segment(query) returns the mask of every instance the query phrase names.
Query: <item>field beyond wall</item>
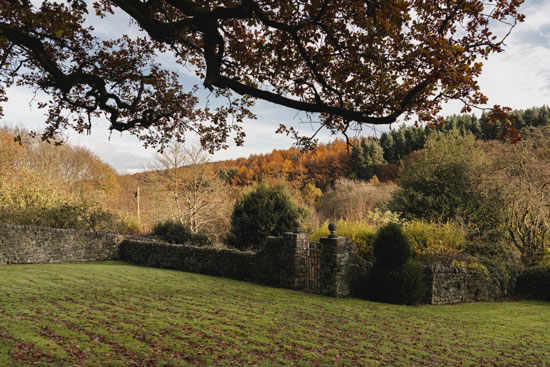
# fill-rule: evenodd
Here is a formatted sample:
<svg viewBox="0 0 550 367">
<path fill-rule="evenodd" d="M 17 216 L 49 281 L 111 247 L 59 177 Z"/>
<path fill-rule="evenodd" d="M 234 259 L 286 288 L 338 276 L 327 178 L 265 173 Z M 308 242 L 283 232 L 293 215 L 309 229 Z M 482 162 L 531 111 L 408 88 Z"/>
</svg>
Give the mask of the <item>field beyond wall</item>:
<svg viewBox="0 0 550 367">
<path fill-rule="evenodd" d="M 394 306 L 354 299 L 337 299 L 189 273 L 133 266 L 120 262 L 42 265 L 12 265 L 0 267 L 0 366 L 243 366 L 517 366 L 550 366 L 550 303 L 536 302 L 477 303 L 452 306 Z"/>
</svg>

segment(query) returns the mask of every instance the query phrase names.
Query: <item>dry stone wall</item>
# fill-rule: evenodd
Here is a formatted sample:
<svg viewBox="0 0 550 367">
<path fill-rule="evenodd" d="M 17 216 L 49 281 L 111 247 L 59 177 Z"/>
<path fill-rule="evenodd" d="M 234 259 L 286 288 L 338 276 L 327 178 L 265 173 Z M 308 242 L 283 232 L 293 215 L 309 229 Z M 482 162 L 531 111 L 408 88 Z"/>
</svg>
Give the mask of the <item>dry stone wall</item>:
<svg viewBox="0 0 550 367">
<path fill-rule="evenodd" d="M 436 264 L 425 267 L 425 279 L 428 291 L 425 302 L 436 305 L 495 300 L 507 295 L 498 282 L 488 274 L 478 271 L 470 271 L 462 267 L 447 265 Z"/>
<path fill-rule="evenodd" d="M 322 238 L 320 243 L 311 243 L 306 233 L 287 233 L 280 237 L 268 237 L 261 251 L 255 252 L 171 244 L 165 242 L 106 233 L 5 224 L 0 224 L 0 265 L 9 264 L 75 262 L 105 261 L 119 259 L 146 266 L 173 269 L 250 281 L 280 287 L 313 292 L 335 297 L 347 297 L 353 294 L 353 284 L 366 281 L 369 265 L 356 252 L 355 245 L 343 237 Z M 493 300 L 507 295 L 507 288 L 487 274 L 447 265 L 432 265 L 425 267 L 425 280 L 428 291 L 423 302 L 433 304 L 447 304 Z M 309 257 L 318 252 L 319 260 L 316 268 L 318 285 L 315 289 L 311 288 L 312 261 Z"/>
<path fill-rule="evenodd" d="M 7 264 L 42 263 L 77 262 L 101 261 L 119 259 L 119 246 L 124 237 L 116 234 L 66 229 L 59 229 L 22 225 L 16 225 L 0 223 L 0 265 Z"/>
</svg>

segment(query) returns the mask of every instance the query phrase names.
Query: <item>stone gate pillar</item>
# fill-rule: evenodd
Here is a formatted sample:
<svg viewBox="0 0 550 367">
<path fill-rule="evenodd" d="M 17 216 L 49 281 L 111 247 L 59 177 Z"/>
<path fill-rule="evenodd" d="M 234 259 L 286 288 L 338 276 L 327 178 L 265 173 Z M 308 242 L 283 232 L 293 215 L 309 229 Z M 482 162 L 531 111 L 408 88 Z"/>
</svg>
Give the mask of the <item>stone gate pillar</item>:
<svg viewBox="0 0 550 367">
<path fill-rule="evenodd" d="M 321 246 L 321 251 L 320 268 L 321 272 L 320 277 L 321 294 L 336 297 L 348 297 L 350 294 L 350 267 L 352 259 L 352 252 L 354 251 L 353 244 L 349 242 L 347 238 L 334 235 L 336 227 L 334 224 L 328 225 L 332 233 L 329 237 L 320 238 Z"/>
<path fill-rule="evenodd" d="M 307 268 L 307 251 L 309 239 L 309 234 L 300 232 L 288 232 L 283 235 L 284 248 L 283 252 L 280 276 L 280 283 L 282 287 L 299 290 L 303 290 L 307 288 L 308 281 Z"/>
</svg>

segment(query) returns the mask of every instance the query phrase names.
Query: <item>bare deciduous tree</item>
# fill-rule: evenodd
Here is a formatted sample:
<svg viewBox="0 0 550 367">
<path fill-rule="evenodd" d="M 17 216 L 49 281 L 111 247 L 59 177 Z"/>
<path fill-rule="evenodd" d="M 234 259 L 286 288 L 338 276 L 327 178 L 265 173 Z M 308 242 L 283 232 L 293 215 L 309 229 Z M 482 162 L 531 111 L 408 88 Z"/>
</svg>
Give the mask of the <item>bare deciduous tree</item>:
<svg viewBox="0 0 550 367">
<path fill-rule="evenodd" d="M 509 237 L 521 254 L 522 261 L 525 266 L 532 266 L 538 264 L 543 258 L 545 250 L 550 244 L 550 130 L 547 126 L 543 128 L 532 129 L 524 133 L 525 139 L 519 143 L 506 146 L 503 153 L 499 154 L 497 158 L 497 170 L 501 172 L 502 196 L 505 202 L 506 214 L 506 226 Z"/>
<path fill-rule="evenodd" d="M 174 142 L 162 153 L 158 153 L 155 157 L 155 161 L 152 168 L 156 170 L 156 178 L 169 195 L 170 217 L 188 226 L 193 233 L 206 233 L 216 238 L 223 233 L 228 226 L 233 197 L 230 187 L 223 182 L 208 163 L 208 155 L 201 147 L 185 147 L 182 143 Z"/>
</svg>

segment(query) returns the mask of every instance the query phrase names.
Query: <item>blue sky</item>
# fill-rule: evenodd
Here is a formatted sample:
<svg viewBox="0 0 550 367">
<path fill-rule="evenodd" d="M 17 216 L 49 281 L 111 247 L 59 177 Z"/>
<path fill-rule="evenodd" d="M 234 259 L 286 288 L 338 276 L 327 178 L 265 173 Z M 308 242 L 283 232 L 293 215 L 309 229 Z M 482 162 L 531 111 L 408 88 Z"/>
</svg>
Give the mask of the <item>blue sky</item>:
<svg viewBox="0 0 550 367">
<path fill-rule="evenodd" d="M 518 25 L 506 42 L 505 52 L 491 56 L 485 63 L 484 70 L 479 80 L 482 91 L 489 97 L 489 105 L 498 104 L 520 109 L 550 104 L 550 16 L 550 0 L 527 0 L 521 10 L 526 16 L 526 21 Z M 285 149 L 291 146 L 292 140 L 285 136 L 274 133 L 280 123 L 292 124 L 306 134 L 311 133 L 315 127 L 301 122 L 305 116 L 293 110 L 258 100 L 253 110 L 257 116 L 256 120 L 246 121 L 244 126 L 247 136 L 244 147 L 232 146 L 226 150 L 218 152 L 212 156 L 211 160 L 220 160 L 247 156 L 254 153 L 266 153 L 276 149 Z M 109 138 L 108 125 L 105 121 L 95 121 L 91 135 L 80 135 L 71 131 L 67 131 L 68 143 L 86 146 L 121 173 L 133 173 L 144 169 L 152 159 L 154 149 L 144 149 L 139 141 L 128 133 L 114 133 Z M 36 102 L 44 97 L 39 95 L 35 97 L 32 91 L 19 87 L 13 87 L 8 92 L 9 101 L 3 105 L 5 113 L 2 123 L 10 125 L 21 125 L 34 130 L 43 128 L 45 119 L 43 111 L 37 109 Z M 138 31 L 122 13 L 99 23 L 94 19 L 94 25 L 100 37 L 107 37 L 120 32 L 134 34 Z M 191 72 L 176 65 L 172 59 L 166 56 L 162 60 L 167 67 L 176 69 L 182 73 L 181 80 L 186 84 L 201 84 Z M 462 104 L 454 102 L 444 106 L 443 115 L 459 113 Z M 375 131 L 367 126 L 363 131 L 363 135 L 379 134 L 388 127 L 377 127 Z M 334 139 L 326 134 L 319 136 L 323 142 Z M 196 138 L 189 138 L 189 144 L 196 144 Z"/>
</svg>

